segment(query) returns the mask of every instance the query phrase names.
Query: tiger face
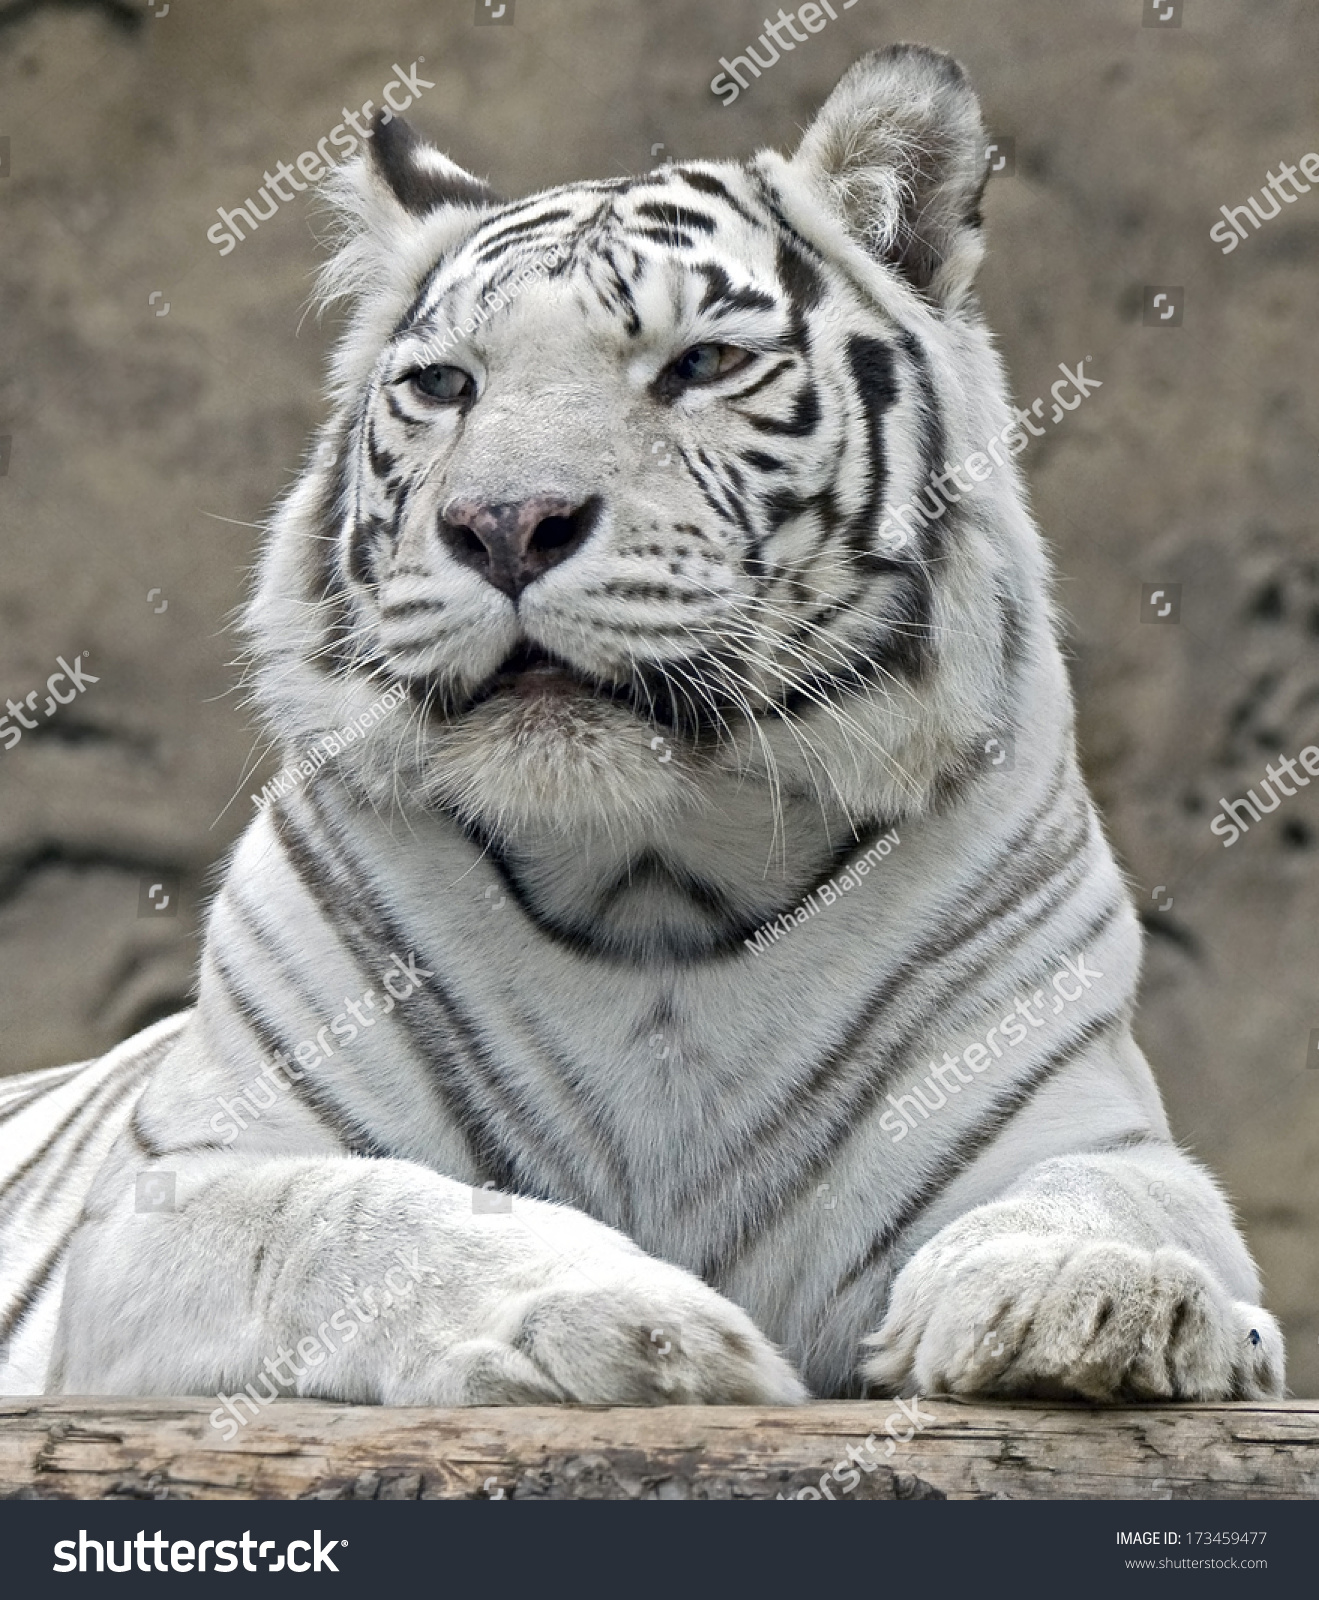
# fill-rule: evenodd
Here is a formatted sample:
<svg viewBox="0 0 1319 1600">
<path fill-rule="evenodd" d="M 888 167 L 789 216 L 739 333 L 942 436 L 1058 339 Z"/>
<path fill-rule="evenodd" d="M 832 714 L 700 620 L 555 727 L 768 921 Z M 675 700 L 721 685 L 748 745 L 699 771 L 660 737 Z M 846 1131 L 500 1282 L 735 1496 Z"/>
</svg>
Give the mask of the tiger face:
<svg viewBox="0 0 1319 1600">
<path fill-rule="evenodd" d="M 334 370 L 339 408 L 309 473 L 284 510 L 252 613 L 262 694 L 276 727 L 305 741 L 398 684 L 408 699 L 345 764 L 375 798 L 446 810 L 489 832 L 670 829 L 735 783 L 773 791 L 775 803 L 819 806 L 847 822 L 909 814 L 964 765 L 975 732 L 993 724 L 1008 657 L 1004 630 L 1021 617 L 1037 557 L 1011 469 L 974 500 L 897 529 L 889 512 L 1005 421 L 1002 379 L 968 296 L 979 252 L 980 120 L 974 96 L 951 60 L 901 48 L 862 61 L 837 88 L 791 161 L 767 151 L 747 163 L 681 162 L 636 178 L 576 183 L 507 205 L 395 120 L 376 123 L 370 156 L 332 186 L 346 231 L 324 286 L 355 306 Z"/>
</svg>

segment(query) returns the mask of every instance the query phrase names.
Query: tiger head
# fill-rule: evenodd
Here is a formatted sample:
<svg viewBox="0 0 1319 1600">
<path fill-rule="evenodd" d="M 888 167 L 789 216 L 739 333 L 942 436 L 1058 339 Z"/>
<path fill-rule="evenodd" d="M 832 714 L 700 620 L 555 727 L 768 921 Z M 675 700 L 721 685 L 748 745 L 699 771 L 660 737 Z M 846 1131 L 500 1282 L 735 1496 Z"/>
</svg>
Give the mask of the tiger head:
<svg viewBox="0 0 1319 1600">
<path fill-rule="evenodd" d="M 920 498 L 933 478 L 1013 426 L 1000 369 L 972 298 L 985 170 L 979 104 L 955 61 L 927 49 L 903 45 L 860 60 L 834 90 L 790 159 L 768 150 L 745 162 L 682 161 L 637 177 L 578 182 L 508 204 L 394 118 L 376 121 L 368 155 L 330 180 L 341 233 L 323 279 L 324 298 L 351 307 L 331 373 L 335 412 L 277 522 L 250 611 L 259 701 L 290 749 L 304 748 L 396 693 L 390 709 L 337 763 L 341 775 L 379 803 L 445 811 L 482 831 L 673 828 L 739 784 L 854 824 L 920 812 L 971 762 L 977 734 L 1002 724 L 1014 665 L 1043 650 L 1041 551 L 1010 459 L 972 493 Z"/>
</svg>

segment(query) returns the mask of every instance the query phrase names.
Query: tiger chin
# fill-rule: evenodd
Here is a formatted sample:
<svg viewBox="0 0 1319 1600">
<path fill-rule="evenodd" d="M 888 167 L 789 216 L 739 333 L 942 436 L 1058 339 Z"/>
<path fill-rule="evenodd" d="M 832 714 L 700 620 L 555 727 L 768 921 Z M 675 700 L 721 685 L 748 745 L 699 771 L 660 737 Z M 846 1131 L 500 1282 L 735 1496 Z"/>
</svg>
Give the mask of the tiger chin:
<svg viewBox="0 0 1319 1600">
<path fill-rule="evenodd" d="M 216 1395 L 212 1424 L 229 1438 L 279 1394 L 392 1404 L 778 1402 L 867 1393 L 1218 1399 L 1282 1393 L 1283 1343 L 1223 1194 L 1175 1142 L 1131 1028 L 1140 956 L 1138 923 L 1080 775 L 1044 555 L 1014 459 L 1028 442 L 974 299 L 984 172 L 979 104 L 956 63 L 927 49 L 901 45 L 857 62 L 788 157 L 682 162 L 507 202 L 391 117 L 327 189 L 340 229 L 322 292 L 347 315 L 331 371 L 331 415 L 273 524 L 247 618 L 252 693 L 291 767 L 332 739 L 333 754 L 258 811 L 211 907 L 195 1005 L 92 1062 L 4 1081 L 3 1322 L 17 1391 Z M 948 474 L 990 439 L 1007 447 L 969 487 Z"/>
</svg>

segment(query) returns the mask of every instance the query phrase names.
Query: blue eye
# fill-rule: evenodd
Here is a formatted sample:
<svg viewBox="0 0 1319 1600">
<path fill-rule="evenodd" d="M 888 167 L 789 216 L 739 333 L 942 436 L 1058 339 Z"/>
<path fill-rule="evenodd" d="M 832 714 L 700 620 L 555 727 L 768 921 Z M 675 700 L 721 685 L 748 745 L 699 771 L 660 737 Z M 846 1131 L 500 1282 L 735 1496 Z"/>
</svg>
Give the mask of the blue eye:
<svg viewBox="0 0 1319 1600">
<path fill-rule="evenodd" d="M 713 343 L 691 346 L 668 368 L 668 375 L 678 383 L 697 384 L 709 382 L 737 369 L 751 359 L 751 353 L 736 346 Z"/>
<path fill-rule="evenodd" d="M 430 399 L 451 402 L 467 398 L 475 389 L 470 375 L 456 366 L 434 364 L 420 369 L 410 375 L 410 382 L 418 392 Z"/>
</svg>

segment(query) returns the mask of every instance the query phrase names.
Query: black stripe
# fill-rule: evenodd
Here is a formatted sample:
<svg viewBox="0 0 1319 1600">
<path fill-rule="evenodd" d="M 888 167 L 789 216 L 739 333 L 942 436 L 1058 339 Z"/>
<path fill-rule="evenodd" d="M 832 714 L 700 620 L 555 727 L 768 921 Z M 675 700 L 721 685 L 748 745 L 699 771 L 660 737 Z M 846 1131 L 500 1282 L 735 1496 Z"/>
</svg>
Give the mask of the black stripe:
<svg viewBox="0 0 1319 1600">
<path fill-rule="evenodd" d="M 906 581 L 890 601 L 884 617 L 885 644 L 878 656 L 885 666 L 916 682 L 929 672 L 938 653 L 930 630 L 933 614 L 933 587 L 927 562 L 932 551 L 923 545 L 916 560 L 896 560 L 878 555 L 874 545 L 887 498 L 889 476 L 885 444 L 886 414 L 898 400 L 899 390 L 893 348 L 885 342 L 869 336 L 853 335 L 847 341 L 847 361 L 863 408 L 866 422 L 867 490 L 865 503 L 847 525 L 844 536 L 855 563 L 870 574 L 902 572 Z M 943 448 L 943 429 L 936 411 L 926 425 L 925 451 Z"/>
<path fill-rule="evenodd" d="M 922 428 L 920 444 L 922 457 L 921 484 L 926 487 L 939 473 L 945 462 L 947 450 L 946 430 L 933 376 L 932 364 L 920 340 L 907 328 L 898 335 L 897 344 L 913 364 Z M 936 560 L 943 555 L 947 541 L 949 502 L 940 494 L 938 509 L 920 524 L 920 550 L 925 559 Z"/>
<path fill-rule="evenodd" d="M 116 1077 L 100 1084 L 91 1096 L 75 1105 L 65 1117 L 10 1175 L 0 1186 L 0 1199 L 6 1197 L 36 1171 L 56 1149 L 64 1137 L 94 1108 L 99 1109 L 101 1102 L 109 1095 L 113 1095 L 116 1106 L 136 1085 L 132 1082 L 123 1085 Z"/>
<path fill-rule="evenodd" d="M 25 1179 L 55 1148 L 64 1135 L 94 1108 L 107 1116 L 138 1087 L 139 1080 L 155 1066 L 162 1055 L 174 1046 L 175 1040 L 171 1037 L 144 1057 L 122 1064 L 86 1098 L 78 1102 L 46 1138 L 0 1186 L 0 1198 L 5 1196 Z M 113 1096 L 113 1103 L 102 1110 L 102 1104 L 107 1096 Z"/>
<path fill-rule="evenodd" d="M 753 449 L 742 452 L 742 459 L 745 464 L 762 473 L 777 472 L 787 470 L 788 463 L 778 457 L 757 449 Z"/>
<path fill-rule="evenodd" d="M 631 892 L 650 889 L 657 885 L 674 889 L 685 896 L 704 914 L 725 923 L 731 921 L 731 910 L 727 898 L 710 882 L 662 858 L 656 851 L 648 850 L 632 862 L 597 894 L 593 916 L 603 921 L 617 908 L 619 900 Z"/>
<path fill-rule="evenodd" d="M 776 268 L 779 281 L 792 308 L 794 326 L 799 334 L 804 333 L 807 315 L 821 304 L 824 294 L 824 281 L 816 264 L 820 258 L 787 223 L 785 218 L 778 218 L 783 228 L 776 241 Z"/>
<path fill-rule="evenodd" d="M 726 403 L 731 406 L 756 394 L 778 378 L 782 373 L 795 365 L 794 357 L 788 356 L 776 363 L 752 383 L 743 389 L 729 392 L 725 397 Z"/>
<path fill-rule="evenodd" d="M 980 1123 L 953 1150 L 931 1177 L 913 1194 L 897 1217 L 890 1221 L 860 1259 L 844 1273 L 830 1299 L 839 1298 L 868 1272 L 875 1269 L 901 1238 L 938 1199 L 954 1176 L 967 1170 L 1056 1073 L 1072 1061 L 1080 1051 L 1127 1021 L 1129 1009 L 1124 1005 L 1096 1018 L 1090 1019 L 1075 1035 L 1038 1063 L 1031 1073 L 997 1101 L 984 1121 Z"/>
<path fill-rule="evenodd" d="M 536 1145 L 569 1184 L 578 1164 L 555 1149 L 541 1120 L 500 1073 L 496 1055 L 475 1022 L 463 1012 L 453 997 L 432 983 L 413 998 L 400 1020 L 448 1109 L 450 1121 L 467 1137 L 475 1165 L 502 1189 L 516 1187 L 515 1176 L 521 1156 L 535 1154 Z M 292 866 L 319 905 L 330 926 L 356 940 L 355 955 L 362 967 L 368 964 L 359 952 L 380 955 L 411 947 L 404 932 L 398 928 L 312 793 L 302 797 L 331 847 L 340 882 L 327 876 L 325 854 L 315 850 L 284 813 L 282 838 Z M 601 1165 L 623 1190 L 626 1181 L 622 1164 L 600 1129 L 601 1108 L 582 1103 L 580 1080 L 572 1063 L 538 1040 L 537 1044 L 553 1059 L 555 1085 L 569 1095 L 576 1126 L 567 1132 L 593 1147 Z M 518 1136 L 518 1150 L 508 1154 L 478 1106 L 463 1071 L 465 1067 Z M 429 1011 L 432 1028 L 423 1030 L 417 1025 Z M 522 1190 L 537 1188 L 528 1174 Z"/>
<path fill-rule="evenodd" d="M 350 465 L 356 419 L 352 419 L 340 429 L 333 464 L 323 483 L 311 521 L 315 535 L 310 541 L 308 595 L 318 607 L 323 640 L 302 663 L 331 678 L 345 675 L 350 670 L 353 625 L 341 561 L 339 534 L 349 509 Z"/>
<path fill-rule="evenodd" d="M 388 603 L 381 607 L 381 615 L 384 620 L 393 621 L 415 615 L 436 613 L 445 609 L 447 603 L 442 599 L 426 599 L 418 598 L 405 601 Z"/>
<path fill-rule="evenodd" d="M 0 1323 L 0 1341 L 7 1341 L 16 1333 L 45 1290 L 51 1276 L 60 1263 L 82 1221 L 80 1215 L 53 1247 L 10 1304 Z M 139 1087 L 139 1080 L 153 1069 L 176 1042 L 175 1035 L 157 1045 L 143 1057 L 121 1065 L 112 1078 L 101 1084 L 93 1095 L 81 1103 L 76 1114 L 87 1113 L 96 1105 L 104 1091 L 114 1089 L 120 1091 L 107 1115 L 111 1114 L 128 1094 Z M 31 1169 L 33 1162 L 29 1161 L 11 1177 L 5 1188 L 22 1177 Z M 75 1151 L 81 1152 L 88 1137 L 100 1129 L 93 1122 L 78 1144 Z M 121 1075 L 126 1070 L 132 1071 L 128 1083 L 122 1082 Z M 56 1136 L 68 1129 L 67 1121 L 56 1130 Z M 49 1139 L 38 1154 L 44 1154 L 50 1147 Z"/>
<path fill-rule="evenodd" d="M 635 230 L 633 235 L 667 247 L 681 249 L 696 249 L 697 239 L 691 234 L 675 229 L 664 229 L 656 227 L 643 227 Z"/>
<path fill-rule="evenodd" d="M 795 1095 L 788 1131 L 809 1125 L 812 1134 L 809 1150 L 789 1147 L 779 1153 L 796 1169 L 777 1186 L 771 1201 L 762 1205 L 760 1218 L 742 1226 L 738 1236 L 739 1245 L 755 1236 L 789 1205 L 802 1202 L 822 1175 L 879 1105 L 881 1096 L 895 1081 L 887 1063 L 902 1061 L 925 1026 L 922 1019 L 908 1026 L 894 1042 L 885 1041 L 881 1052 L 885 1066 L 870 1069 L 850 1085 L 843 1084 L 843 1095 L 814 1115 Z M 957 971 L 952 982 L 958 991 L 965 985 L 972 988 L 998 964 L 1000 941 L 991 941 L 977 969 Z M 1078 941 L 1094 937 L 1112 917 L 1097 918 L 1095 931 L 1087 929 L 1078 934 Z M 746 1134 L 748 1145 L 763 1156 L 763 1142 L 757 1139 L 758 1129 Z M 1041 925 L 1056 905 L 1045 906 L 1033 922 Z M 818 1099 L 834 1085 L 813 1083 Z M 1129 1007 L 1125 1001 L 1114 1014 L 1128 1015 Z M 855 1061 L 845 1061 L 844 1067 L 855 1066 Z M 709 1204 L 708 1188 L 704 1200 Z"/>
<path fill-rule="evenodd" d="M 373 420 L 367 420 L 367 449 L 369 462 L 373 472 L 378 478 L 387 479 L 397 464 L 398 458 L 377 441 Z"/>
<path fill-rule="evenodd" d="M 617 260 L 612 246 L 606 245 L 600 249 L 599 255 L 607 269 L 613 290 L 613 302 L 607 292 L 597 291 L 606 309 L 622 311 L 625 328 L 630 337 L 637 337 L 643 329 L 633 289 Z"/>
<path fill-rule="evenodd" d="M 665 229 L 688 230 L 713 234 L 717 228 L 716 220 L 707 213 L 662 200 L 648 200 L 636 205 L 634 213 L 635 217 L 648 219 L 662 225 Z"/>
<path fill-rule="evenodd" d="M 671 169 L 673 175 L 700 193 L 716 196 L 746 222 L 755 228 L 763 230 L 766 226 L 765 220 L 754 215 L 719 177 L 701 170 L 681 167 Z"/>
<path fill-rule="evenodd" d="M 469 247 L 474 253 L 483 253 L 533 229 L 572 219 L 573 214 L 570 209 L 562 207 L 553 207 L 549 209 L 494 228 L 494 232 L 488 230 L 493 224 L 488 224 L 476 232 L 470 242 Z M 482 259 L 490 259 L 484 254 Z"/>
<path fill-rule="evenodd" d="M 97 1119 L 89 1123 L 71 1149 L 60 1151 L 59 1170 L 48 1175 L 46 1187 L 47 1192 L 51 1185 L 64 1180 L 70 1171 L 76 1171 L 78 1161 L 89 1143 L 102 1131 L 104 1120 L 113 1114 L 125 1096 L 121 1096 L 108 1111 L 99 1109 Z M 136 1117 L 141 1098 L 140 1092 L 129 1122 Z M 32 1203 L 25 1200 L 23 1204 Z"/>
<path fill-rule="evenodd" d="M 362 885 L 346 883 L 341 861 L 338 883 L 326 858 L 329 852 L 318 851 L 298 826 L 288 806 L 272 807 L 276 835 L 291 870 L 320 911 L 324 926 L 334 932 L 363 977 L 373 976 L 382 957 L 404 945 L 403 935 L 366 926 L 375 907 Z M 432 1070 L 426 1076 L 426 1082 L 438 1095 L 447 1121 L 457 1127 L 468 1143 L 469 1157 L 484 1181 L 493 1177 L 503 1189 L 509 1159 L 497 1150 L 490 1130 L 478 1125 L 475 1117 L 464 1116 L 464 1095 L 454 1095 L 454 1060 L 434 1061 L 434 1041 L 418 1040 L 406 1014 L 398 1020 Z M 314 808 L 311 794 L 303 793 L 302 800 Z M 325 833 L 330 833 L 319 813 L 314 811 Z"/>
<path fill-rule="evenodd" d="M 760 290 L 746 286 L 735 286 L 726 270 L 720 264 L 709 262 L 693 263 L 692 270 L 706 280 L 706 287 L 697 310 L 703 313 L 713 308 L 721 311 L 754 310 L 773 311 L 777 306 L 772 297 Z"/>
<path fill-rule="evenodd" d="M 1019 908 L 1034 888 L 1054 885 L 1052 892 L 1016 931 L 1017 938 L 1043 924 L 1074 893 L 1074 886 L 1057 877 L 1073 860 L 1056 845 L 1052 852 L 1029 857 L 1026 850 L 1036 827 L 1049 813 L 1062 783 L 1058 777 L 1054 791 L 977 880 L 1002 889 L 989 908 L 973 905 L 950 928 L 945 925 L 919 945 L 861 1004 L 839 1043 L 814 1065 L 806 1082 L 794 1092 L 789 1103 L 746 1131 L 747 1147 L 762 1154 L 773 1143 L 787 1168 L 776 1183 L 774 1200 L 763 1208 L 766 1219 L 779 1212 L 794 1194 L 800 1196 L 878 1101 L 892 1077 L 883 1067 L 865 1066 L 866 1053 L 861 1049 L 884 1010 L 899 1004 L 906 989 L 929 980 L 932 968 L 974 940 L 984 948 L 981 966 L 987 970 L 1002 962 L 1003 936 L 996 923 L 1006 911 Z M 923 1016 L 905 1028 L 896 1042 L 869 1040 L 873 1052 L 885 1062 L 899 1060 L 924 1026 Z M 708 1205 L 711 1198 L 708 1184 L 674 1196 L 677 1203 Z M 1114 904 L 1094 929 L 1078 931 L 1077 938 L 1093 937 L 1120 909 Z M 961 966 L 950 980 L 957 990 L 966 987 L 974 975 Z M 1050 869 L 1026 880 L 1024 866 L 1040 860 Z M 810 1128 L 810 1151 L 801 1154 L 801 1133 Z M 730 1198 L 728 1208 L 731 1220 L 736 1209 Z"/>
<path fill-rule="evenodd" d="M 704 602 L 705 596 L 666 582 L 645 582 L 638 580 L 610 579 L 583 591 L 586 596 L 600 595 L 631 600 L 656 600 L 666 602 L 687 604 Z M 615 629 L 631 634 L 634 623 L 616 624 Z M 638 632 L 652 632 L 653 630 L 638 627 Z"/>
<path fill-rule="evenodd" d="M 977 878 L 977 887 L 989 887 L 994 893 L 978 900 L 961 897 L 951 927 L 946 921 L 896 967 L 887 980 L 868 997 L 839 1044 L 818 1063 L 803 1093 L 812 1095 L 828 1087 L 829 1078 L 853 1059 L 881 1012 L 895 1004 L 912 985 L 927 980 L 933 967 L 978 939 L 988 947 L 980 967 L 960 968 L 953 981 L 960 989 L 981 972 L 1002 962 L 1004 933 L 998 924 L 1010 910 L 1023 912 L 1023 923 L 1016 936 L 1034 930 L 1071 897 L 1076 884 L 1063 875 L 1074 862 L 1078 840 L 1073 832 L 1046 848 L 1035 839 L 1036 830 L 1050 815 L 1062 791 L 1063 776 L 1061 767 L 1047 796 L 1036 811 Z M 901 1055 L 903 1047 L 925 1026 L 923 1017 L 905 1029 L 887 1056 Z M 1030 897 L 1049 888 L 1050 894 L 1037 909 L 1028 911 Z M 1072 876 L 1083 880 L 1090 867 L 1083 861 Z M 794 1117 L 804 1109 L 803 1096 L 797 1096 L 793 1110 Z"/>
<path fill-rule="evenodd" d="M 410 416 L 398 400 L 392 388 L 385 388 L 384 393 L 385 403 L 392 417 L 406 426 L 410 430 L 419 430 L 430 426 L 426 420 Z"/>
<path fill-rule="evenodd" d="M 0 1341 L 7 1341 L 17 1333 L 46 1288 L 51 1276 L 59 1265 L 81 1223 L 80 1217 L 65 1232 L 41 1263 L 35 1275 L 29 1278 L 10 1305 L 0 1322 Z"/>
<path fill-rule="evenodd" d="M 707 480 L 709 469 L 708 464 L 703 472 L 684 446 L 678 446 L 678 453 L 703 499 L 721 522 L 734 521 L 749 539 L 754 538 L 754 531 L 745 507 L 737 500 L 725 492 L 721 494 L 716 492 L 720 487 L 717 483 L 712 487 Z M 702 450 L 703 465 L 709 461 Z"/>
<path fill-rule="evenodd" d="M 386 523 L 379 516 L 369 515 L 359 519 L 355 524 L 350 535 L 348 565 L 349 573 L 353 580 L 365 588 L 375 583 L 374 558 L 388 536 Z"/>
<path fill-rule="evenodd" d="M 427 308 L 434 289 L 435 282 L 454 257 L 445 255 L 424 273 L 411 302 L 392 330 L 390 340 L 395 340 L 414 330 L 419 322 L 432 314 Z M 472 250 L 483 236 L 489 244 L 489 236 L 483 233 L 484 227 L 493 226 L 505 218 L 517 216 L 529 207 L 541 204 L 548 197 L 542 194 L 503 207 L 497 216 L 475 230 L 467 242 L 468 251 Z M 510 234 L 515 230 L 511 224 L 499 231 Z M 535 226 L 534 220 L 523 226 Z"/>
<path fill-rule="evenodd" d="M 786 437 L 804 437 L 814 433 L 818 428 L 822 415 L 819 391 L 813 379 L 808 379 L 793 398 L 790 417 L 786 420 L 747 413 L 746 421 L 759 432 Z"/>
<path fill-rule="evenodd" d="M 703 469 L 715 483 L 733 519 L 750 540 L 754 535 L 754 530 L 742 496 L 737 489 L 742 476 L 733 462 L 719 462 L 702 446 L 696 453 Z M 685 464 L 692 468 L 686 448 L 679 451 Z"/>
<path fill-rule="evenodd" d="M 435 282 L 447 263 L 447 257 L 443 257 L 423 273 L 412 300 L 391 331 L 391 341 L 396 340 L 413 330 L 422 319 Z"/>
<path fill-rule="evenodd" d="M 14 1094 L 12 1098 L 5 1101 L 3 1109 L 0 1109 L 0 1125 L 33 1105 L 42 1098 L 54 1092 L 68 1083 L 71 1077 L 95 1064 L 94 1062 L 77 1063 L 52 1081 L 29 1088 L 25 1091 Z"/>
<path fill-rule="evenodd" d="M 299 1077 L 287 1073 L 292 1092 L 344 1149 L 355 1155 L 370 1157 L 386 1157 L 393 1153 L 376 1140 L 319 1086 L 313 1084 L 309 1072 Z M 247 991 L 227 958 L 215 947 L 208 952 L 210 962 L 230 1004 L 255 1039 L 259 1055 L 265 1060 L 273 1060 L 281 1053 L 287 1058 L 290 1053 L 283 1038 L 258 1001 Z M 167 1149 L 149 1152 L 156 1159 L 173 1152 Z"/>
<path fill-rule="evenodd" d="M 872 336 L 852 335 L 847 344 L 847 361 L 865 415 L 867 464 L 865 500 L 842 531 L 856 569 L 867 576 L 888 575 L 902 579 L 886 603 L 876 634 L 837 668 L 815 669 L 776 701 L 788 716 L 809 711 L 821 698 L 832 700 L 847 692 L 866 692 L 876 680 L 895 674 L 915 683 L 928 675 L 938 657 L 932 622 L 934 602 L 931 564 L 941 556 L 944 507 L 931 524 L 932 531 L 915 556 L 897 559 L 879 555 L 873 548 L 887 493 L 888 474 L 884 440 L 885 418 L 899 393 L 893 350 L 886 342 Z M 904 334 L 898 342 L 914 361 L 922 394 L 922 457 L 927 463 L 944 448 L 944 435 L 923 350 L 911 336 Z M 785 517 L 807 508 L 786 497 L 774 502 Z M 821 508 L 827 524 L 832 520 L 827 509 Z"/>
</svg>

